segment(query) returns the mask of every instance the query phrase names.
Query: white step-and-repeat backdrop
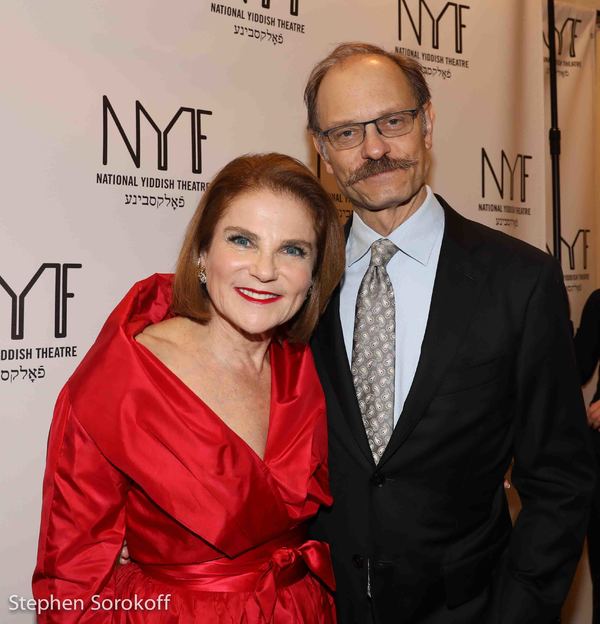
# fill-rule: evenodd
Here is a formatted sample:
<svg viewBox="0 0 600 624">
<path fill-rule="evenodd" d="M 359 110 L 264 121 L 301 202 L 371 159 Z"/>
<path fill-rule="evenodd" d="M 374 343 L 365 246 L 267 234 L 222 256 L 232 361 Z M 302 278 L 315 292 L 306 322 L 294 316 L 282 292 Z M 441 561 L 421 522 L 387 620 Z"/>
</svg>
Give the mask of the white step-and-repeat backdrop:
<svg viewBox="0 0 600 624">
<path fill-rule="evenodd" d="M 28 597 L 36 547 L 46 442 L 55 396 L 94 339 L 106 315 L 134 281 L 152 273 L 172 270 L 185 225 L 213 174 L 233 157 L 245 152 L 278 151 L 296 156 L 321 171 L 306 134 L 302 92 L 310 68 L 340 41 L 366 40 L 420 59 L 430 80 L 437 117 L 431 185 L 463 214 L 544 248 L 547 240 L 546 139 L 545 128 L 543 10 L 539 0 L 229 0 L 183 0 L 172 4 L 150 0 L 88 2 L 5 0 L 0 7 L 2 75 L 0 117 L 3 206 L 0 212 L 0 494 L 2 509 L 0 516 L 0 622 L 31 622 L 31 613 L 11 611 L 10 595 Z M 580 190 L 593 169 L 593 160 L 580 155 L 584 139 L 592 137 L 589 101 L 581 96 L 591 75 L 592 35 L 582 18 L 560 11 L 558 38 L 562 45 L 561 85 L 574 85 L 560 103 L 576 137 L 563 145 L 577 154 L 563 174 L 563 182 Z M 592 222 L 594 190 L 573 194 L 563 232 L 568 283 L 578 309 L 595 282 L 595 233 Z M 350 209 L 323 171 L 323 183 L 338 200 L 342 213 Z"/>
<path fill-rule="evenodd" d="M 562 261 L 566 285 L 570 296 L 572 317 L 576 327 L 579 322 L 583 306 L 591 291 L 598 287 L 595 272 L 597 239 L 595 217 L 598 210 L 598 195 L 595 184 L 595 150 L 594 111 L 596 10 L 583 8 L 556 1 L 555 14 L 559 127 L 562 134 L 560 167 L 561 179 L 561 222 Z M 547 202 L 548 208 L 547 239 L 552 250 L 552 234 L 550 157 L 547 151 Z M 549 74 L 547 38 L 544 34 L 544 52 L 546 107 L 546 127 L 550 127 Z M 544 32 L 547 32 L 546 19 L 544 19 Z"/>
</svg>

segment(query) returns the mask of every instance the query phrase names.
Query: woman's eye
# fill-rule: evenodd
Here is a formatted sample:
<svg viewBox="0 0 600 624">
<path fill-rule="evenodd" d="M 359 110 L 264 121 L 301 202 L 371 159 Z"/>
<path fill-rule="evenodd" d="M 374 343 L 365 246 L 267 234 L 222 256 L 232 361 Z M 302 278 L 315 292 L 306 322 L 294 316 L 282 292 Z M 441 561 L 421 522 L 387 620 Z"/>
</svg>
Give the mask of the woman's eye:
<svg viewBox="0 0 600 624">
<path fill-rule="evenodd" d="M 304 257 L 307 255 L 306 254 L 305 250 L 300 247 L 296 246 L 286 246 L 288 247 L 284 247 L 284 252 L 288 255 L 296 256 L 300 257 Z"/>
<path fill-rule="evenodd" d="M 228 237 L 228 241 L 232 242 L 233 243 L 242 247 L 248 247 L 251 245 L 251 241 L 246 237 L 242 235 L 233 235 Z"/>
</svg>

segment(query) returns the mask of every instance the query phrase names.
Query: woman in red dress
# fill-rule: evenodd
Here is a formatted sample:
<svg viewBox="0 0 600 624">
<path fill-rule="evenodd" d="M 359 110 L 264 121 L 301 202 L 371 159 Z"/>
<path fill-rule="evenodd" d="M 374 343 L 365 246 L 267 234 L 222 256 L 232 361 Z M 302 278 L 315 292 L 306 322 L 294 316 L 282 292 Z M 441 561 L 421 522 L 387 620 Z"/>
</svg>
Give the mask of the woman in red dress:
<svg viewBox="0 0 600 624">
<path fill-rule="evenodd" d="M 33 581 L 34 596 L 53 605 L 38 618 L 41 623 L 248 624 L 327 624 L 335 622 L 331 563 L 327 544 L 305 540 L 305 523 L 323 505 L 329 505 L 325 404 L 307 340 L 343 270 L 343 239 L 331 199 L 301 163 L 280 154 L 240 157 L 225 167 L 211 184 L 189 226 L 174 276 L 155 275 L 135 285 L 112 313 L 96 341 L 59 396 L 51 428 L 45 476 L 38 559 Z M 120 566 L 117 559 L 126 538 L 132 563 Z"/>
</svg>

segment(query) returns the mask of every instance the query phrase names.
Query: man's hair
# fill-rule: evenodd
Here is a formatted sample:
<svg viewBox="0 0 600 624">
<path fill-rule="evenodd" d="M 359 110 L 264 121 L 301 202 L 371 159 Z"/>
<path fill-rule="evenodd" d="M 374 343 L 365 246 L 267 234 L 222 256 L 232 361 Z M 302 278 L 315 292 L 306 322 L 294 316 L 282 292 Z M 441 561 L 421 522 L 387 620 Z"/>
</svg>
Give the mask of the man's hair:
<svg viewBox="0 0 600 624">
<path fill-rule="evenodd" d="M 431 97 L 430 91 L 423 74 L 423 68 L 419 62 L 400 54 L 388 52 L 380 47 L 371 44 L 358 42 L 348 42 L 339 45 L 324 59 L 314 67 L 308 79 L 304 94 L 304 99 L 307 109 L 309 130 L 316 132 L 320 131 L 317 115 L 317 107 L 316 103 L 319 89 L 322 81 L 329 70 L 355 56 L 366 55 L 382 56 L 390 60 L 402 70 L 409 83 L 416 101 L 416 105 L 420 108 L 430 101 Z"/>
<path fill-rule="evenodd" d="M 223 217 L 233 200 L 253 192 L 265 190 L 295 198 L 305 206 L 314 227 L 317 244 L 317 256 L 313 272 L 312 286 L 303 305 L 295 316 L 277 331 L 277 337 L 305 343 L 310 336 L 334 289 L 341 278 L 345 265 L 344 238 L 338 215 L 332 200 L 308 168 L 298 160 L 282 154 L 269 153 L 242 156 L 233 160 L 218 173 L 203 196 L 189 224 L 179 256 L 175 273 L 173 289 L 172 313 L 205 324 L 211 316 L 208 292 L 198 282 L 198 263 L 201 253 L 209 249 L 218 223 Z"/>
</svg>

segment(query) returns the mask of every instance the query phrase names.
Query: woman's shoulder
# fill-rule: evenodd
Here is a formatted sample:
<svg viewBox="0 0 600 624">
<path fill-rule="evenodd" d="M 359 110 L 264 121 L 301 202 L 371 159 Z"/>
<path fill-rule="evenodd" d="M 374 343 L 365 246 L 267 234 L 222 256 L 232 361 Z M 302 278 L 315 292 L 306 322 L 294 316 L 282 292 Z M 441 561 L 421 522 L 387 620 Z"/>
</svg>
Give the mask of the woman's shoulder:
<svg viewBox="0 0 600 624">
<path fill-rule="evenodd" d="M 187 320 L 181 317 L 172 317 L 146 326 L 142 331 L 133 337 L 139 343 L 147 347 L 152 346 L 159 346 L 163 344 L 172 344 L 177 342 L 181 333 L 182 328 Z"/>
<path fill-rule="evenodd" d="M 145 327 L 141 332 L 134 336 L 134 340 L 153 353 L 159 359 L 165 363 L 172 359 L 174 353 L 180 352 L 185 346 L 187 341 L 186 336 L 190 331 L 190 326 L 194 322 L 184 317 L 175 316 L 152 324 Z"/>
</svg>

